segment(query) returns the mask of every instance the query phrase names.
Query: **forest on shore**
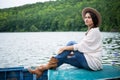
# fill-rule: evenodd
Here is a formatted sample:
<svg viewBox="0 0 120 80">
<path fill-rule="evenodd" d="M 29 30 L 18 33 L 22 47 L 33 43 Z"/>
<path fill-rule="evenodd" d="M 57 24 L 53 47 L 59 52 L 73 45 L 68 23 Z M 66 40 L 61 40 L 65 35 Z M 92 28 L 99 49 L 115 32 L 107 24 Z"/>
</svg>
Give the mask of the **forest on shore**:
<svg viewBox="0 0 120 80">
<path fill-rule="evenodd" d="M 101 13 L 102 19 L 102 25 L 100 26 L 100 30 L 103 31 L 114 32 L 112 31 L 119 32 L 120 32 L 120 1 L 118 0 L 55 0 L 57 1 L 52 1 L 41 3 L 43 2 L 38 2 L 33 4 L 29 4 L 17 7 L 8 8 L 2 9 L 0 9 L 0 32 L 31 32 L 50 31 L 84 31 L 88 28 L 85 25 L 81 15 L 82 15 L 81 12 L 83 8 L 88 7 L 92 7 L 96 9 Z"/>
</svg>

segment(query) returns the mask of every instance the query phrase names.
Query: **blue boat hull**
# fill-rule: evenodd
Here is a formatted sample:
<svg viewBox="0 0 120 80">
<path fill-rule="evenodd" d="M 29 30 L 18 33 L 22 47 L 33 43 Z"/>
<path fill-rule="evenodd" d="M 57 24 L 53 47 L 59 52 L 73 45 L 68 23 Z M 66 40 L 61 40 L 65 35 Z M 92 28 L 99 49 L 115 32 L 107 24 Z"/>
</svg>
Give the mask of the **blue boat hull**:
<svg viewBox="0 0 120 80">
<path fill-rule="evenodd" d="M 45 71 L 43 75 L 41 75 L 43 76 L 38 79 L 36 79 L 36 75 L 32 74 L 29 73 L 27 69 L 24 69 L 24 67 L 14 67 L 12 68 L 0 68 L 0 80 L 48 80 L 47 75 L 47 71 Z"/>
<path fill-rule="evenodd" d="M 104 80 L 107 79 L 114 79 L 119 80 L 120 78 L 120 67 L 113 66 L 109 65 L 104 65 L 103 68 L 103 70 L 99 71 L 90 71 L 82 69 L 74 68 L 76 67 L 69 68 L 67 67 L 63 68 L 59 68 L 55 70 L 46 70 L 42 76 L 38 79 L 36 79 L 36 75 L 32 74 L 29 73 L 27 69 L 24 69 L 24 67 L 20 67 L 6 68 L 0 68 L 0 80 L 84 80 L 82 79 L 87 80 L 92 80 L 101 79 L 99 80 L 104 79 Z"/>
<path fill-rule="evenodd" d="M 66 68 L 62 69 L 62 68 L 55 70 L 49 70 L 48 73 L 48 80 L 97 80 L 95 79 L 99 80 L 112 79 L 116 80 L 114 79 L 119 80 L 120 80 L 120 67 L 117 66 L 105 65 L 103 66 L 103 70 L 97 71 L 89 71 L 89 70 L 74 68 L 76 67 Z"/>
</svg>

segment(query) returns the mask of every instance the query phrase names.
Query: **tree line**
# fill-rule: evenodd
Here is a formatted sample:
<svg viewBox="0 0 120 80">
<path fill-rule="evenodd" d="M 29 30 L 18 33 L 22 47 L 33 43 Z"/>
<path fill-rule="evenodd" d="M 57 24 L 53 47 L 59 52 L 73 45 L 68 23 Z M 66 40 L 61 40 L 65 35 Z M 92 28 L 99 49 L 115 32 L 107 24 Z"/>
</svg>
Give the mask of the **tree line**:
<svg viewBox="0 0 120 80">
<path fill-rule="evenodd" d="M 82 18 L 81 13 L 82 9 L 86 7 L 92 7 L 96 9 L 101 13 L 102 17 L 102 25 L 100 26 L 100 30 L 103 31 L 120 31 L 120 26 L 119 28 L 120 22 L 120 6 L 119 8 L 120 1 L 118 0 L 55 0 L 57 1 L 52 1 L 41 3 L 43 2 L 38 2 L 34 4 L 29 4 L 22 6 L 10 8 L 2 9 L 0 9 L 0 32 L 26 32 L 47 31 L 83 31 L 87 29 Z"/>
</svg>

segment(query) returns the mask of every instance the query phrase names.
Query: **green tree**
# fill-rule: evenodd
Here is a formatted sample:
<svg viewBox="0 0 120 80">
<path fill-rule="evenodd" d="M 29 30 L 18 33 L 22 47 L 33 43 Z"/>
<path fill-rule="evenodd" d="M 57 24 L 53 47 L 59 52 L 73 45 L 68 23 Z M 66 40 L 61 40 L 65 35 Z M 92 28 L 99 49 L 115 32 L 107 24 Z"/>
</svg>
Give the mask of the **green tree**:
<svg viewBox="0 0 120 80">
<path fill-rule="evenodd" d="M 7 32 L 24 31 L 79 31 L 86 30 L 86 25 L 85 27 L 84 22 L 81 16 L 81 12 L 83 8 L 88 7 L 92 7 L 96 9 L 101 13 L 102 17 L 102 24 L 99 28 L 103 31 L 120 31 L 119 24 L 120 26 L 120 9 L 119 4 L 120 6 L 120 1 L 118 0 L 80 0 L 58 0 L 56 1 L 51 1 L 43 3 L 39 2 L 34 4 L 28 4 L 23 6 L 11 8 L 5 9 L 0 9 L 0 32 Z"/>
<path fill-rule="evenodd" d="M 31 33 L 32 32 L 34 32 L 38 31 L 38 28 L 34 25 L 32 25 L 30 28 Z"/>
</svg>

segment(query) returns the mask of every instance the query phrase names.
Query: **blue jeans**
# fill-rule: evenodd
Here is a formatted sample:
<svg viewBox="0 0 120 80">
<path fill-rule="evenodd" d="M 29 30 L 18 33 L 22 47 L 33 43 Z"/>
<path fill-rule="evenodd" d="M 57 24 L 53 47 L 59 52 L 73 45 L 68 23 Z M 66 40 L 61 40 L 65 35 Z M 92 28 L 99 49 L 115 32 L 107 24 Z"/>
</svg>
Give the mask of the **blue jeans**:
<svg viewBox="0 0 120 80">
<path fill-rule="evenodd" d="M 85 57 L 84 54 L 84 53 L 77 51 L 71 51 L 65 50 L 67 51 L 64 51 L 60 54 L 56 55 L 55 58 L 58 59 L 58 66 L 56 67 L 58 67 L 64 63 L 66 63 L 79 68 L 82 68 L 90 70 L 90 69 L 87 62 Z M 68 43 L 66 46 L 70 46 L 78 43 L 75 43 L 77 42 L 71 41 L 69 42 Z M 68 55 L 72 54 L 70 53 L 73 52 L 74 53 L 73 56 L 72 56 L 68 58 Z"/>
</svg>

